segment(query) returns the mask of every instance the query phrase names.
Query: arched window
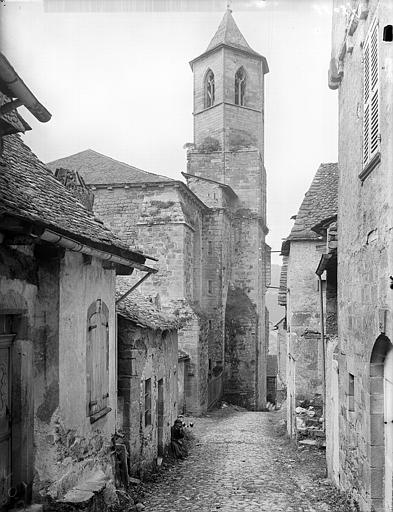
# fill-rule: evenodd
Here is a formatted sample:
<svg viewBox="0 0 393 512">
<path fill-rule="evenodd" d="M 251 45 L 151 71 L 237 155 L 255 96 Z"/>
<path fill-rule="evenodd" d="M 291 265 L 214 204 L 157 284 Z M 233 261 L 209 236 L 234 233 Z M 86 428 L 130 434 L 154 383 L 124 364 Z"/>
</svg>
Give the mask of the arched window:
<svg viewBox="0 0 393 512">
<path fill-rule="evenodd" d="M 246 73 L 243 67 L 240 67 L 236 73 L 235 78 L 235 104 L 238 105 L 244 106 L 245 104 L 246 77 Z"/>
<path fill-rule="evenodd" d="M 205 94 L 204 95 L 204 107 L 206 108 L 210 107 L 214 105 L 215 97 L 215 86 L 214 73 L 209 69 L 206 74 L 205 76 L 204 89 Z"/>
</svg>

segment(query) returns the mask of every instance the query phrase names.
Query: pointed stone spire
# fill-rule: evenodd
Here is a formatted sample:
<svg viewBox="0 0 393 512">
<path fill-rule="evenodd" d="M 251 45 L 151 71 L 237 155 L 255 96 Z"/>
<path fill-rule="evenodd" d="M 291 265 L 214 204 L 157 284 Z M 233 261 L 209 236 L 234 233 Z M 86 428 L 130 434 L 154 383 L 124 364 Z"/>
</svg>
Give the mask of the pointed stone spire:
<svg viewBox="0 0 393 512">
<path fill-rule="evenodd" d="M 257 54 L 248 44 L 244 37 L 237 26 L 235 21 L 232 15 L 232 11 L 230 7 L 230 3 L 228 1 L 227 9 L 221 22 L 217 30 L 206 51 L 210 51 L 219 46 L 224 45 L 244 50 L 250 53 Z"/>
</svg>

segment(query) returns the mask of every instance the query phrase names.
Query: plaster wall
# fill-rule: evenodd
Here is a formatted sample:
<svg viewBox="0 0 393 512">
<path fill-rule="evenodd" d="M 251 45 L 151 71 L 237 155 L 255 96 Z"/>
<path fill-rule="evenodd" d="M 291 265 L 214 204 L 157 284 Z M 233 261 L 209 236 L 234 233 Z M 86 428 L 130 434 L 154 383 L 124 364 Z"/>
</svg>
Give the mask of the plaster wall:
<svg viewBox="0 0 393 512">
<path fill-rule="evenodd" d="M 31 246 L 25 248 L 20 246 L 16 249 L 0 249 L 5 262 L 12 253 L 13 261 L 0 269 L 1 278 L 0 310 L 14 315 L 17 328 L 16 338 L 13 345 L 13 385 L 14 389 L 13 404 L 15 411 L 12 428 L 13 442 L 13 467 L 16 487 L 23 481 L 27 484 L 27 492 L 42 501 L 48 494 L 57 499 L 95 468 L 103 468 L 110 477 L 112 471 L 109 450 L 109 440 L 115 429 L 116 391 L 115 371 L 114 276 L 114 270 L 103 270 L 101 263 L 93 258 L 91 263 L 84 262 L 82 255 L 52 248 L 34 252 Z M 91 426 L 86 410 L 86 339 L 88 306 L 98 298 L 104 300 L 109 308 L 109 332 L 110 360 L 109 383 L 111 412 Z"/>
<path fill-rule="evenodd" d="M 288 348 L 290 356 L 296 361 L 295 390 L 289 388 L 293 378 L 288 383 L 288 394 L 293 395 L 300 399 L 312 399 L 316 393 L 322 393 L 322 379 L 323 375 L 322 360 L 322 348 L 320 338 L 320 299 L 318 278 L 315 272 L 325 247 L 324 245 L 315 240 L 295 241 L 291 240 L 288 268 L 287 286 L 289 290 L 290 297 L 287 314 L 288 329 L 291 334 L 288 340 L 289 344 Z"/>
</svg>

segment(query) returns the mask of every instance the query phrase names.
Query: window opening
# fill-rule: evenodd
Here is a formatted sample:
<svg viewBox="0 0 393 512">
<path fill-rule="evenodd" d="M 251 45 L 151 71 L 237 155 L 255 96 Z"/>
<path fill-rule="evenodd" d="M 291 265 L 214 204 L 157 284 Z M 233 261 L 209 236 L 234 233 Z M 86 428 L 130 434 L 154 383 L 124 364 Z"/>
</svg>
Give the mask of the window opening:
<svg viewBox="0 0 393 512">
<path fill-rule="evenodd" d="M 213 284 L 212 280 L 208 280 L 208 293 L 211 294 L 213 293 Z"/>
<path fill-rule="evenodd" d="M 205 103 L 204 108 L 208 108 L 214 105 L 215 97 L 215 82 L 214 73 L 210 70 L 207 71 L 205 78 L 205 82 L 204 86 L 205 92 Z"/>
<path fill-rule="evenodd" d="M 383 41 L 388 42 L 392 42 L 393 40 L 393 27 L 392 25 L 388 25 L 384 27 L 383 36 Z"/>
<path fill-rule="evenodd" d="M 364 45 L 364 102 L 363 125 L 363 168 L 367 166 L 373 158 L 379 151 L 380 142 L 379 123 L 379 75 L 378 36 L 378 24 L 375 19 L 371 26 Z"/>
<path fill-rule="evenodd" d="M 212 255 L 213 253 L 213 245 L 212 241 L 208 241 L 208 255 Z"/>
<path fill-rule="evenodd" d="M 245 71 L 243 67 L 240 67 L 236 73 L 235 78 L 235 104 L 237 105 L 244 106 L 245 104 L 246 77 L 246 75 Z"/>
<path fill-rule="evenodd" d="M 354 375 L 350 373 L 349 372 L 348 392 L 348 411 L 352 411 L 352 413 L 355 409 L 354 402 Z"/>
<path fill-rule="evenodd" d="M 151 425 L 151 379 L 149 378 L 145 380 L 144 389 L 144 399 L 145 405 L 144 409 L 145 409 L 144 413 L 145 427 L 149 425 Z"/>
</svg>

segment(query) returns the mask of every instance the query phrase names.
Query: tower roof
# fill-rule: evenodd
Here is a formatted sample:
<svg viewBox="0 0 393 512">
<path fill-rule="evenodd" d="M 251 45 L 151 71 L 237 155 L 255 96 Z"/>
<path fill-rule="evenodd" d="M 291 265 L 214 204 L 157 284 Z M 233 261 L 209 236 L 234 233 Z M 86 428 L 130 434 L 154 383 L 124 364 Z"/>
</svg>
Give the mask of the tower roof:
<svg viewBox="0 0 393 512">
<path fill-rule="evenodd" d="M 190 64 L 192 68 L 194 62 L 198 60 L 205 55 L 219 48 L 224 46 L 236 49 L 263 60 L 264 64 L 265 73 L 269 72 L 266 58 L 251 48 L 240 31 L 232 15 L 232 11 L 228 8 L 225 13 L 223 18 L 215 34 L 209 44 L 205 52 L 191 61 Z"/>
<path fill-rule="evenodd" d="M 212 50 L 221 45 L 229 46 L 249 52 L 258 55 L 249 45 L 239 29 L 232 15 L 232 11 L 228 8 L 215 34 L 207 48 L 207 52 Z"/>
</svg>

